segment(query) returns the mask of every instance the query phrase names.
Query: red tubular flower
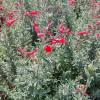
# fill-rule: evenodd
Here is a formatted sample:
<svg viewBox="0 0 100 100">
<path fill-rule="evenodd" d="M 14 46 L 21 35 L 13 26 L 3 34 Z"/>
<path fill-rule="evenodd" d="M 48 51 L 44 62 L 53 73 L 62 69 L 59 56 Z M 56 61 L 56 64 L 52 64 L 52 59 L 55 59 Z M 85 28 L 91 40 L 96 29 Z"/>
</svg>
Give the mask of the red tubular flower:
<svg viewBox="0 0 100 100">
<path fill-rule="evenodd" d="M 48 31 L 48 27 L 44 27 L 43 30 L 44 34 L 45 33 Z"/>
<path fill-rule="evenodd" d="M 0 6 L 0 10 L 4 10 L 4 7 L 2 6 Z"/>
<path fill-rule="evenodd" d="M 51 45 L 45 45 L 44 47 L 44 51 L 49 52 L 47 53 L 51 53 L 53 49 Z"/>
<path fill-rule="evenodd" d="M 65 38 L 61 37 L 63 36 L 58 35 L 56 38 L 52 39 L 50 43 L 51 45 L 54 44 L 58 43 L 63 44 L 65 44 Z"/>
<path fill-rule="evenodd" d="M 66 33 L 68 36 L 71 35 L 72 32 L 70 28 L 67 28 L 66 31 Z"/>
<path fill-rule="evenodd" d="M 76 88 L 75 91 L 75 92 L 79 93 L 80 92 L 80 88 Z"/>
<path fill-rule="evenodd" d="M 85 96 L 89 96 L 89 94 L 85 92 L 84 95 Z"/>
<path fill-rule="evenodd" d="M 54 44 L 58 43 L 63 44 L 65 43 L 65 39 L 63 38 L 61 39 L 53 39 L 50 44 Z"/>
<path fill-rule="evenodd" d="M 37 33 L 37 36 L 42 39 L 46 38 L 45 37 L 45 34 L 43 33 Z"/>
<path fill-rule="evenodd" d="M 41 13 L 41 11 L 37 10 L 31 10 L 33 11 L 28 11 L 24 12 L 24 15 L 28 16 L 32 15 L 36 15 Z"/>
<path fill-rule="evenodd" d="M 96 34 L 96 37 L 99 38 L 100 38 L 100 33 Z"/>
<path fill-rule="evenodd" d="M 25 11 L 27 12 L 24 12 L 25 17 L 26 16 L 30 16 L 31 15 L 29 11 Z"/>
<path fill-rule="evenodd" d="M 95 5 L 96 6 L 100 6 L 100 2 L 96 2 Z"/>
<path fill-rule="evenodd" d="M 68 4 L 71 5 L 75 5 L 76 4 L 76 0 L 68 0 Z"/>
<path fill-rule="evenodd" d="M 58 28 L 58 31 L 61 33 L 65 33 L 66 31 L 66 29 L 63 23 L 61 23 Z"/>
<path fill-rule="evenodd" d="M 8 12 L 7 15 L 9 18 L 9 19 L 13 19 L 14 14 L 20 11 L 21 10 L 12 10 Z"/>
<path fill-rule="evenodd" d="M 89 96 L 90 95 L 83 91 L 85 90 L 87 86 L 82 84 L 80 85 L 78 85 L 75 89 L 76 94 L 77 93 L 81 93 L 85 96 Z"/>
<path fill-rule="evenodd" d="M 13 25 L 16 20 L 18 20 L 18 18 L 14 18 L 16 19 L 7 20 L 6 23 L 6 25 L 9 27 Z"/>
<path fill-rule="evenodd" d="M 57 41 L 60 43 L 63 44 L 65 43 L 65 39 L 63 37 Z"/>
<path fill-rule="evenodd" d="M 93 16 L 94 19 L 100 18 L 100 15 L 95 15 L 97 16 Z"/>
<path fill-rule="evenodd" d="M 98 21 L 97 20 L 96 25 L 100 25 L 100 21 Z"/>
<path fill-rule="evenodd" d="M 26 50 L 27 52 L 26 48 L 17 48 L 17 52 L 18 52 L 25 56 L 26 54 Z"/>
<path fill-rule="evenodd" d="M 88 26 L 88 29 L 95 29 L 95 28 L 94 24 L 90 23 Z"/>
<path fill-rule="evenodd" d="M 70 35 L 71 33 L 71 29 L 70 28 L 66 28 L 64 25 L 64 23 L 61 23 L 58 28 L 58 31 L 63 34 L 63 33 L 67 33 L 65 34 Z"/>
<path fill-rule="evenodd" d="M 36 14 L 40 14 L 42 12 L 38 10 L 33 10 L 29 12 L 31 13 L 29 14 L 34 14 L 32 15 Z"/>
<path fill-rule="evenodd" d="M 53 33 L 52 34 L 49 30 L 47 33 L 47 34 L 53 36 L 54 36 Z"/>
<path fill-rule="evenodd" d="M 33 24 L 33 28 L 35 31 L 35 32 L 39 33 L 40 31 L 39 24 L 35 21 Z"/>
<path fill-rule="evenodd" d="M 53 21 L 49 21 L 49 19 L 46 23 L 46 25 L 48 28 L 49 29 L 52 27 Z"/>
<path fill-rule="evenodd" d="M 48 31 L 48 27 L 44 27 L 42 31 L 45 33 L 48 33 L 46 34 L 51 35 L 52 33 Z M 49 34 L 49 33 L 50 33 L 51 34 Z"/>
<path fill-rule="evenodd" d="M 36 48 L 29 52 L 25 49 L 27 48 L 17 48 L 17 52 L 21 53 L 23 55 L 28 57 L 32 57 L 34 54 L 38 52 L 39 48 L 37 46 Z"/>
<path fill-rule="evenodd" d="M 81 92 L 80 88 L 76 88 L 75 91 L 77 93 L 81 93 Z M 90 95 L 85 92 L 83 95 L 85 96 L 89 96 Z"/>
<path fill-rule="evenodd" d="M 38 52 L 39 48 L 37 46 L 36 48 L 29 52 L 26 52 L 26 54 L 28 57 L 32 57 L 34 54 Z"/>
<path fill-rule="evenodd" d="M 55 39 L 52 39 L 50 43 L 52 45 L 57 43 L 59 42 Z"/>
<path fill-rule="evenodd" d="M 77 32 L 77 35 L 81 36 L 85 36 L 89 34 L 89 32 L 87 31 L 83 31 L 81 32 Z"/>
</svg>

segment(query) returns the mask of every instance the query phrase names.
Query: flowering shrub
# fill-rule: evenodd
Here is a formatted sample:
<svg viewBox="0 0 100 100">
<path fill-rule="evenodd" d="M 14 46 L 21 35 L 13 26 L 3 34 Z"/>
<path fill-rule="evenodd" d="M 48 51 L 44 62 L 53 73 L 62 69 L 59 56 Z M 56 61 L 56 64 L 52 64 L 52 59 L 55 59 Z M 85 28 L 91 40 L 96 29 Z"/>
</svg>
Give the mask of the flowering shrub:
<svg viewBox="0 0 100 100">
<path fill-rule="evenodd" d="M 88 1 L 74 0 L 9 0 L 11 1 L 4 0 L 0 2 L 0 60 L 0 99 L 3 100 L 62 100 L 99 100 L 100 98 L 100 67 L 100 26 L 99 17 L 100 19 L 99 10 L 100 2 L 95 0 Z"/>
</svg>

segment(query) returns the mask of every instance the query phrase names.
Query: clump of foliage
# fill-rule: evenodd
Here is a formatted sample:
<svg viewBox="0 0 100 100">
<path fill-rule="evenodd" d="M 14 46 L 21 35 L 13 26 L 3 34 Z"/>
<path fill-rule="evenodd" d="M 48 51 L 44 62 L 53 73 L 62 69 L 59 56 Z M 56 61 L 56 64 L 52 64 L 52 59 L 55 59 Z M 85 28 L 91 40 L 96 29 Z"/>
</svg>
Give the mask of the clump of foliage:
<svg viewBox="0 0 100 100">
<path fill-rule="evenodd" d="M 1 23 L 0 26 L 0 85 L 0 99 L 3 100 L 94 100 L 99 100 L 100 98 L 100 56 L 100 29 L 99 31 L 100 23 L 99 19 L 100 15 L 98 14 L 99 10 L 100 3 L 99 1 L 91 0 L 91 2 L 78 0 L 19 0 L 1 0 L 0 13 L 1 13 L 0 18 Z"/>
</svg>

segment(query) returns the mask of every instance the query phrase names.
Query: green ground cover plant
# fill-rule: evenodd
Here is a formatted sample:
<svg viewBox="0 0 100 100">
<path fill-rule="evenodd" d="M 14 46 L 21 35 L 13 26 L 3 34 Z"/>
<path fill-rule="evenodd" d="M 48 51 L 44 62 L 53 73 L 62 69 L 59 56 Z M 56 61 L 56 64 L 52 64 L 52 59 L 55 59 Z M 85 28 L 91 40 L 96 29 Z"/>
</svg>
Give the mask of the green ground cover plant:
<svg viewBox="0 0 100 100">
<path fill-rule="evenodd" d="M 0 100 L 100 100 L 100 1 L 98 0 L 0 0 Z"/>
</svg>

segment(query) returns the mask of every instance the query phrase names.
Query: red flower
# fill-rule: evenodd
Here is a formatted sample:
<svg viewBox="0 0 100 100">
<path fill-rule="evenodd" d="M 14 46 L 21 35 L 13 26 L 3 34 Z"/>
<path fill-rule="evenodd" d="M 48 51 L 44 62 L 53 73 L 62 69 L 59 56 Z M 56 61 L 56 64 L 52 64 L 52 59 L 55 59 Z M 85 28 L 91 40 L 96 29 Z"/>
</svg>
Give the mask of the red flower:
<svg viewBox="0 0 100 100">
<path fill-rule="evenodd" d="M 66 28 L 64 25 L 64 23 L 61 23 L 58 28 L 58 31 L 61 33 L 67 33 L 65 34 L 70 35 L 71 33 L 71 29 L 70 28 Z"/>
<path fill-rule="evenodd" d="M 66 33 L 68 36 L 71 35 L 71 30 L 72 29 L 68 28 L 66 29 Z"/>
<path fill-rule="evenodd" d="M 35 21 L 33 24 L 33 28 L 35 31 L 35 32 L 39 33 L 40 31 L 40 29 L 38 23 Z"/>
<path fill-rule="evenodd" d="M 61 23 L 58 28 L 58 31 L 62 33 L 65 33 L 66 31 L 66 29 L 63 23 Z"/>
<path fill-rule="evenodd" d="M 13 25 L 16 20 L 18 20 L 18 18 L 14 18 L 16 19 L 7 20 L 6 23 L 6 25 L 9 27 Z"/>
<path fill-rule="evenodd" d="M 48 53 L 52 52 L 53 49 L 51 45 L 45 45 L 44 47 L 44 51 L 48 52 Z"/>
<path fill-rule="evenodd" d="M 47 33 L 47 34 L 53 36 L 54 36 L 53 33 L 52 34 L 49 30 Z"/>
<path fill-rule="evenodd" d="M 29 52 L 26 52 L 26 53 L 28 57 L 32 57 L 34 54 L 38 52 L 39 48 L 37 46 L 36 48 Z"/>
<path fill-rule="evenodd" d="M 37 36 L 42 39 L 46 38 L 45 37 L 45 34 L 43 33 L 37 33 Z"/>
<path fill-rule="evenodd" d="M 79 93 L 80 92 L 80 88 L 76 88 L 75 91 L 75 92 Z"/>
<path fill-rule="evenodd" d="M 95 29 L 95 27 L 91 22 L 88 26 L 88 29 Z"/>
<path fill-rule="evenodd" d="M 62 44 L 63 44 L 65 43 L 65 39 L 63 37 L 60 39 L 58 39 L 58 42 Z"/>
<path fill-rule="evenodd" d="M 89 32 L 87 31 L 80 31 L 82 32 L 77 32 L 77 35 L 81 36 L 85 36 L 89 34 Z"/>
<path fill-rule="evenodd" d="M 31 10 L 33 11 L 28 11 L 24 12 L 24 15 L 28 16 L 33 15 L 40 14 L 42 12 L 38 10 Z"/>
<path fill-rule="evenodd" d="M 89 96 L 89 94 L 88 93 L 84 93 L 84 96 Z"/>
<path fill-rule="evenodd" d="M 48 31 L 51 27 L 53 22 L 52 21 L 48 21 L 47 20 L 46 25 L 43 29 L 43 32 L 45 33 L 49 32 Z M 50 35 L 50 34 L 49 33 L 49 35 Z"/>
<path fill-rule="evenodd" d="M 36 48 L 29 52 L 25 49 L 27 48 L 18 48 L 17 51 L 18 52 L 25 56 L 32 57 L 37 51 L 38 53 L 39 48 L 37 46 Z"/>
<path fill-rule="evenodd" d="M 96 34 L 96 37 L 99 38 L 100 38 L 100 33 Z"/>
<path fill-rule="evenodd" d="M 48 32 L 48 27 L 44 27 L 46 28 L 43 28 L 43 32 L 46 33 L 51 36 L 54 36 L 53 33 L 52 34 L 49 30 Z"/>
<path fill-rule="evenodd" d="M 100 18 L 100 15 L 95 15 L 97 16 L 93 16 L 94 19 Z"/>
<path fill-rule="evenodd" d="M 53 23 L 53 21 L 49 21 L 49 19 L 46 23 L 46 25 L 48 28 L 49 29 L 50 29 Z"/>
<path fill-rule="evenodd" d="M 98 21 L 97 20 L 96 25 L 100 25 L 100 21 Z"/>
<path fill-rule="evenodd" d="M 90 95 L 83 91 L 85 90 L 87 86 L 82 84 L 80 85 L 79 85 L 75 88 L 75 92 L 78 93 L 83 93 L 84 96 L 88 96 Z"/>
<path fill-rule="evenodd" d="M 23 15 L 30 16 L 31 15 L 29 11 L 27 11 L 23 13 L 25 14 Z"/>
<path fill-rule="evenodd" d="M 96 2 L 95 5 L 96 6 L 100 6 L 100 2 Z"/>
<path fill-rule="evenodd" d="M 48 27 L 44 27 L 43 30 L 44 34 L 45 33 L 48 31 Z"/>
<path fill-rule="evenodd" d="M 52 45 L 57 43 L 59 42 L 55 39 L 52 39 L 50 43 Z"/>
<path fill-rule="evenodd" d="M 12 10 L 8 12 L 7 15 L 9 18 L 9 19 L 13 19 L 13 15 L 21 10 Z"/>
<path fill-rule="evenodd" d="M 51 45 L 54 44 L 58 43 L 63 44 L 65 43 L 65 38 L 61 37 L 63 36 L 58 35 L 56 38 L 52 39 L 50 43 Z"/>
<path fill-rule="evenodd" d="M 42 12 L 38 10 L 33 10 L 29 12 L 31 13 L 29 14 L 34 14 L 32 15 L 36 14 L 40 14 Z"/>
<path fill-rule="evenodd" d="M 76 4 L 76 0 L 68 0 L 68 4 L 71 5 L 75 5 Z"/>
<path fill-rule="evenodd" d="M 0 10 L 4 10 L 4 7 L 2 6 L 0 6 Z"/>
<path fill-rule="evenodd" d="M 26 50 L 27 52 L 26 48 L 17 48 L 17 52 L 18 52 L 25 56 L 26 54 Z"/>
<path fill-rule="evenodd" d="M 81 93 L 81 92 L 80 88 L 76 88 L 75 91 L 77 93 Z M 90 95 L 85 92 L 83 95 L 85 96 L 89 96 Z"/>
</svg>

